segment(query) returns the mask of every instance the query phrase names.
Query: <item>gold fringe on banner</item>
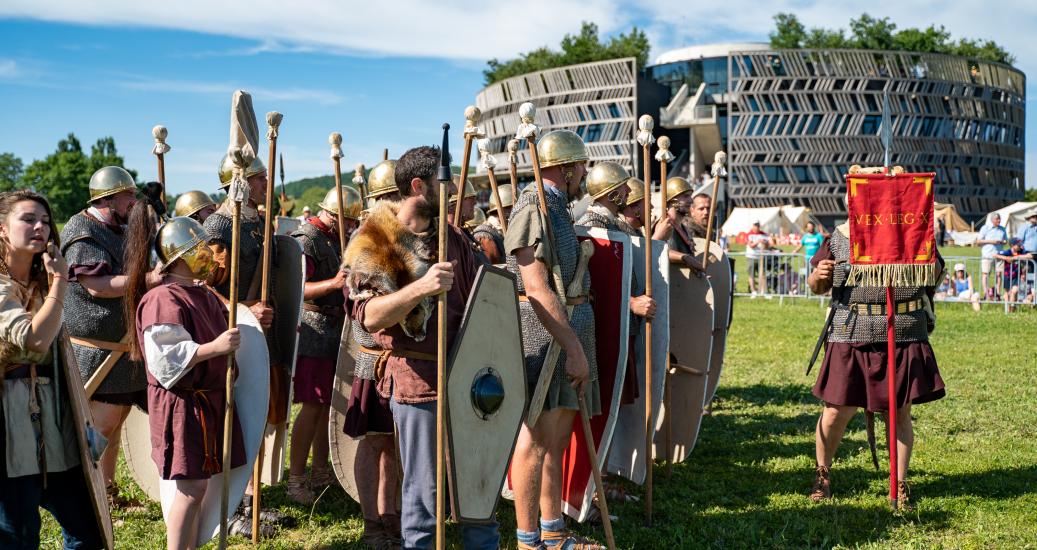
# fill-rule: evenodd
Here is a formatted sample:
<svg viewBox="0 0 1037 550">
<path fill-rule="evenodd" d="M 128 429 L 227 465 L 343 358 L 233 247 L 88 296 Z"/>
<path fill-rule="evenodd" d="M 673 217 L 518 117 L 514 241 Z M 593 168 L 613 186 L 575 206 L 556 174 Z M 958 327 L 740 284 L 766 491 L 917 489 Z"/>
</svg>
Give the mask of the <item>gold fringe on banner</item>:
<svg viewBox="0 0 1037 550">
<path fill-rule="evenodd" d="M 863 265 L 857 264 L 851 265 L 847 280 L 847 285 L 855 286 L 882 287 L 892 286 L 897 287 L 936 286 L 939 282 L 940 273 L 935 262 L 926 264 L 897 264 Z"/>
</svg>

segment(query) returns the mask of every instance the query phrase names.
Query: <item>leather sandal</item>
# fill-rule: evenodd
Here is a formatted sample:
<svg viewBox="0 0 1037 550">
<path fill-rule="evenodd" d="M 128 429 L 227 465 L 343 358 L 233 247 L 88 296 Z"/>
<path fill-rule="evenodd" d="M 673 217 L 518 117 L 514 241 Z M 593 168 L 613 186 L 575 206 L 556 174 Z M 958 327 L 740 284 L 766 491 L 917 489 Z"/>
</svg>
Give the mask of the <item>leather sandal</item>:
<svg viewBox="0 0 1037 550">
<path fill-rule="evenodd" d="M 809 495 L 809 497 L 813 502 L 818 503 L 832 498 L 830 483 L 830 468 L 819 464 L 815 469 L 815 479 L 813 489 Z"/>
<path fill-rule="evenodd" d="M 543 543 L 543 548 L 547 550 L 607 550 L 606 547 L 589 538 L 574 535 L 569 530 L 556 532 L 550 531 L 542 531 L 541 536 Z"/>
<path fill-rule="evenodd" d="M 310 488 L 305 475 L 301 475 L 289 474 L 286 486 L 286 493 L 289 498 L 296 503 L 309 506 L 313 504 L 315 500 L 315 496 L 313 492 Z"/>
<path fill-rule="evenodd" d="M 910 498 L 910 487 L 907 481 L 903 480 L 899 480 L 897 493 L 898 493 L 897 507 L 899 512 L 915 512 L 915 505 Z"/>
<path fill-rule="evenodd" d="M 319 490 L 334 484 L 338 482 L 337 478 L 333 470 L 329 467 L 322 468 L 316 468 L 312 469 L 310 477 L 310 487 L 314 490 Z"/>
</svg>

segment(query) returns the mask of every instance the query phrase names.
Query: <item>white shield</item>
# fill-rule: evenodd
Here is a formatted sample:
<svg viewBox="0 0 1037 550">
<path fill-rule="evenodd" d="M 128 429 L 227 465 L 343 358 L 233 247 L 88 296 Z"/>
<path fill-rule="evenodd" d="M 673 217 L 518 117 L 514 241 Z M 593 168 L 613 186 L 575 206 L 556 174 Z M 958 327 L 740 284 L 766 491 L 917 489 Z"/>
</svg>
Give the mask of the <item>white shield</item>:
<svg viewBox="0 0 1037 550">
<path fill-rule="evenodd" d="M 609 456 L 608 471 L 640 484 L 644 482 L 647 464 L 651 459 L 646 457 L 645 443 L 646 439 L 645 402 L 645 354 L 644 331 L 635 339 L 633 352 L 636 356 L 639 396 L 634 404 L 621 406 Z M 652 328 L 652 419 L 650 425 L 655 426 L 660 412 L 664 391 L 669 340 L 670 320 L 669 280 L 670 274 L 667 243 L 653 240 L 653 298 L 656 303 L 656 311 Z M 634 270 L 643 269 L 645 263 L 643 242 L 642 238 L 632 238 Z M 644 292 L 643 273 L 634 278 L 639 284 L 632 294 L 640 296 Z"/>
</svg>

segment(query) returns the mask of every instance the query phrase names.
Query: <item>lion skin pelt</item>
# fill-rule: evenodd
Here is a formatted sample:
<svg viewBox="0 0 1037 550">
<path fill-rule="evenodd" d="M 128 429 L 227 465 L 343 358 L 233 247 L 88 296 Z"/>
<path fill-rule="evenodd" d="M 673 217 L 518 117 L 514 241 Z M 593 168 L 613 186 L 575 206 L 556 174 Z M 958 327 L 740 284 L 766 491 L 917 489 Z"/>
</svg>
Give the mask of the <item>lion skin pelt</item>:
<svg viewBox="0 0 1037 550">
<path fill-rule="evenodd" d="M 397 217 L 400 207 L 398 203 L 386 201 L 379 203 L 352 237 L 344 256 L 343 263 L 350 273 L 347 278 L 350 300 L 362 300 L 393 293 L 423 276 L 433 263 L 432 252 L 426 238 L 430 235 L 415 234 L 399 222 Z M 434 299 L 427 296 L 399 323 L 404 333 L 418 341 L 424 340 L 428 321 L 434 309 Z"/>
</svg>

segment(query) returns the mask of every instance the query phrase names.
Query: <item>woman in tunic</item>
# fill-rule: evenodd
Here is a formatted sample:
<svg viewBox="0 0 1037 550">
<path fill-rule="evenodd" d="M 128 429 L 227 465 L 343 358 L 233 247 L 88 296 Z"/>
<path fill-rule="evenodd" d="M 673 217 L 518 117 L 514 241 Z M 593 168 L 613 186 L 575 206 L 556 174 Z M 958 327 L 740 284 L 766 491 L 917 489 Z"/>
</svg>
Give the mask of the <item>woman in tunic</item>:
<svg viewBox="0 0 1037 550">
<path fill-rule="evenodd" d="M 0 549 L 34 549 L 40 546 L 41 507 L 51 512 L 63 529 L 64 548 L 101 548 L 104 543 L 92 510 L 93 505 L 80 463 L 78 443 L 68 395 L 69 388 L 56 366 L 50 349 L 62 326 L 62 306 L 67 287 L 67 267 L 56 243 L 57 233 L 46 198 L 29 191 L 15 191 L 0 194 L 0 384 L 0 537 Z"/>
<path fill-rule="evenodd" d="M 146 204 L 137 203 L 130 215 L 131 241 L 126 248 L 130 292 L 126 301 L 127 326 L 135 326 L 131 339 L 131 350 L 137 360 L 142 356 L 147 368 L 149 417 L 153 459 L 163 480 L 176 480 L 176 495 L 167 517 L 167 548 L 172 549 L 193 548 L 198 536 L 200 507 L 211 475 L 223 472 L 222 449 L 225 402 L 224 388 L 228 355 L 240 346 L 240 334 L 237 328 L 228 329 L 225 308 L 210 288 L 203 284 L 214 263 L 204 229 L 198 222 L 186 217 L 174 218 L 162 226 L 154 238 L 154 250 L 162 264 L 163 282 L 145 293 L 145 278 L 149 270 L 150 242 L 155 232 Z M 234 418 L 231 468 L 245 464 L 245 455 L 240 425 Z"/>
</svg>

